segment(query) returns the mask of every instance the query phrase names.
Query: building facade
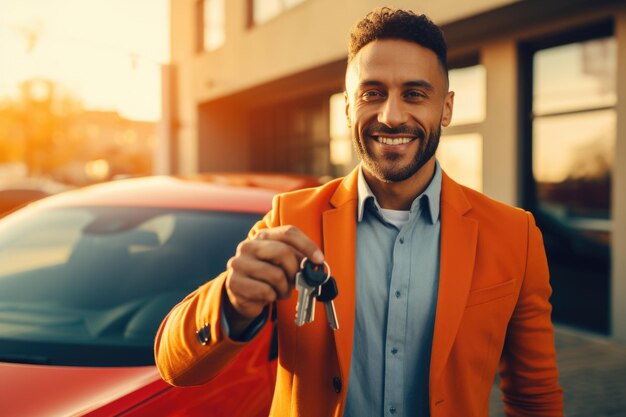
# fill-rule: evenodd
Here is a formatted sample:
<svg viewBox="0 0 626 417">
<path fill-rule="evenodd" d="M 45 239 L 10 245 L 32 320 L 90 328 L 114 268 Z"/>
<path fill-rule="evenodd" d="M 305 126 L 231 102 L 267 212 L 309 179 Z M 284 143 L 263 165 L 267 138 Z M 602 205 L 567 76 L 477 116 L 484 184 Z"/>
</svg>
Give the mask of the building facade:
<svg viewBox="0 0 626 417">
<path fill-rule="evenodd" d="M 451 89 L 456 92 L 453 124 L 443 131 L 438 157 L 444 169 L 455 179 L 500 201 L 532 210 L 543 232 L 551 269 L 555 321 L 626 340 L 626 132 L 626 2 L 614 0 L 478 0 L 470 2 L 444 0 L 436 2 L 397 0 L 385 4 L 424 13 L 442 27 L 448 43 Z M 171 0 L 171 64 L 163 70 L 164 109 L 157 166 L 159 172 L 190 173 L 201 171 L 285 171 L 333 177 L 345 174 L 357 164 L 345 124 L 342 90 L 346 63 L 348 33 L 353 24 L 380 3 L 368 0 Z"/>
</svg>

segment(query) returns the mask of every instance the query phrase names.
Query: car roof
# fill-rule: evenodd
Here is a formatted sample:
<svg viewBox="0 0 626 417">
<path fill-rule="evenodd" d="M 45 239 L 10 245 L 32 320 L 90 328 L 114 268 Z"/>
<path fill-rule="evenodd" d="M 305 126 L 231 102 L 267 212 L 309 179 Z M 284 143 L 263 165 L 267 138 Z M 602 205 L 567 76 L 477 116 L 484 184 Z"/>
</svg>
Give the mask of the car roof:
<svg viewBox="0 0 626 417">
<path fill-rule="evenodd" d="M 279 193 L 319 185 L 319 181 L 313 177 L 282 174 L 239 174 L 217 173 L 188 176 L 154 176 L 120 180 L 81 188 L 61 193 L 35 202 L 30 206 L 43 207 L 76 206 L 109 206 L 171 208 L 258 213 L 264 213 L 270 210 L 273 196 Z"/>
</svg>

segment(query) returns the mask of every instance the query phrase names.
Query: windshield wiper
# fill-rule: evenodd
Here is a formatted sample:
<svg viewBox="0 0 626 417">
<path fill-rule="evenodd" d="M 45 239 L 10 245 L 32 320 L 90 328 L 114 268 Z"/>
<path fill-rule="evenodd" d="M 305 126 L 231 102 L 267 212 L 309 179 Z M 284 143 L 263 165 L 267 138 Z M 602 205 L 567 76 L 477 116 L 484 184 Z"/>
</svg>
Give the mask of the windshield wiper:
<svg viewBox="0 0 626 417">
<path fill-rule="evenodd" d="M 0 357 L 0 362 L 2 362 L 28 364 L 46 365 L 50 364 L 50 359 L 44 356 L 33 355 L 15 354 L 2 354 Z"/>
</svg>

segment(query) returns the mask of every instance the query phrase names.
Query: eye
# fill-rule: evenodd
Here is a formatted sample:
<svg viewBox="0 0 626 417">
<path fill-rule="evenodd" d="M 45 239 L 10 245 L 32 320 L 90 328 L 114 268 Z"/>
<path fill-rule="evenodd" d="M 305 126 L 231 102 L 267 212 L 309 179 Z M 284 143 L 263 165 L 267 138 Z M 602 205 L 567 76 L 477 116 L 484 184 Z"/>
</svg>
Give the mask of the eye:
<svg viewBox="0 0 626 417">
<path fill-rule="evenodd" d="M 405 93 L 405 97 L 411 99 L 416 99 L 425 98 L 426 96 L 423 92 L 416 90 L 410 90 Z"/>
<path fill-rule="evenodd" d="M 362 93 L 362 98 L 367 101 L 370 100 L 370 101 L 384 97 L 384 95 L 381 91 L 377 90 L 368 90 Z"/>
</svg>

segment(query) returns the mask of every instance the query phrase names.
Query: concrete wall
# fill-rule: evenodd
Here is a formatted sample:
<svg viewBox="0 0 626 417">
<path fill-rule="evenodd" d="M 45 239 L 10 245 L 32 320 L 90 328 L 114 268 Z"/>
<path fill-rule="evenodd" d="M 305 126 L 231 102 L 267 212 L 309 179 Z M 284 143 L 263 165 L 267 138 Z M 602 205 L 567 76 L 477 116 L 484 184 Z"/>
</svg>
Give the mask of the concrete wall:
<svg viewBox="0 0 626 417">
<path fill-rule="evenodd" d="M 517 46 L 514 40 L 498 40 L 491 43 L 485 44 L 481 49 L 481 60 L 486 69 L 487 77 L 486 117 L 483 128 L 483 192 L 493 198 L 511 205 L 520 205 L 518 185 L 518 179 L 519 171 L 518 167 L 517 90 Z"/>
<path fill-rule="evenodd" d="M 364 0 L 308 0 L 262 25 L 246 28 L 247 0 L 225 0 L 226 14 L 226 46 L 214 51 L 197 54 L 188 45 L 194 45 L 195 33 L 192 29 L 194 20 L 195 0 L 176 0 L 176 8 L 182 9 L 172 16 L 172 32 L 175 38 L 172 55 L 174 61 L 194 55 L 194 65 L 204 70 L 193 74 L 195 99 L 201 102 L 213 99 L 297 72 L 345 57 L 349 30 L 356 21 L 375 7 L 380 6 L 380 1 Z M 432 1 L 396 1 L 385 2 L 388 6 L 408 8 L 425 13 L 440 24 L 472 15 L 512 2 L 511 0 L 477 0 L 470 2 L 461 2 L 452 0 Z"/>
</svg>

